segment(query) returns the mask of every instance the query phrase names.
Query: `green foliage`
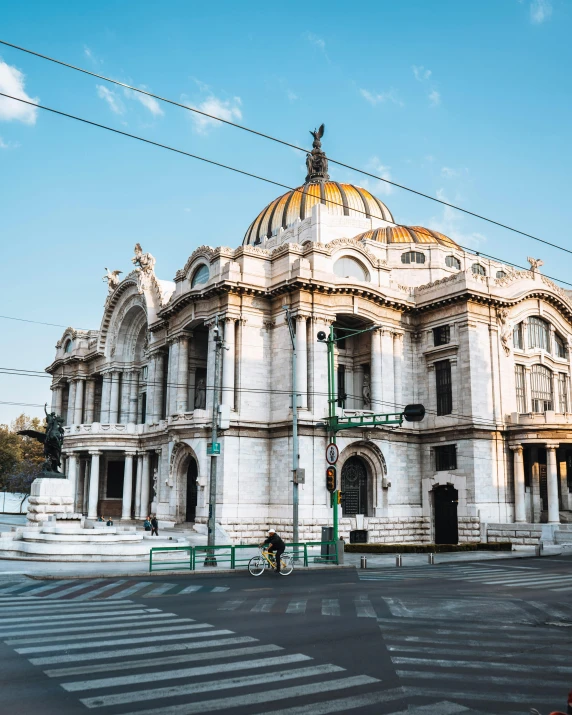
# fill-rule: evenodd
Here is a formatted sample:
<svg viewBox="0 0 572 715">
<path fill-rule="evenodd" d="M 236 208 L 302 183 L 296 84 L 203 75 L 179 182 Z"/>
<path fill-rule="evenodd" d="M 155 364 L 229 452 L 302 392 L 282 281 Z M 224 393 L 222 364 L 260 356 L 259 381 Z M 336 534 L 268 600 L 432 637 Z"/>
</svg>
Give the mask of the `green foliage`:
<svg viewBox="0 0 572 715">
<path fill-rule="evenodd" d="M 0 425 L 0 490 L 5 491 L 5 487 L 7 479 L 13 472 L 22 459 L 21 438 L 12 432 L 7 425 Z"/>
<path fill-rule="evenodd" d="M 0 491 L 8 491 L 14 493 L 30 494 L 30 484 L 40 472 L 44 461 L 43 444 L 29 437 L 18 435 L 19 430 L 31 429 L 44 432 L 43 422 L 38 418 L 31 418 L 23 413 L 11 423 L 11 425 L 0 425 Z"/>
</svg>

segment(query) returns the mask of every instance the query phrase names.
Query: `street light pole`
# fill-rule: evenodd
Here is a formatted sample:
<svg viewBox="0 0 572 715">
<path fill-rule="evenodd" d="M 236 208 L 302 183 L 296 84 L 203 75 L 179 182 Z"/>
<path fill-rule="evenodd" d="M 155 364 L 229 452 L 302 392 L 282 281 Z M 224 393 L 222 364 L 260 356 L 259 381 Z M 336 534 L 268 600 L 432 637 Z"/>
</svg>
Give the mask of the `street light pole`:
<svg viewBox="0 0 572 715">
<path fill-rule="evenodd" d="M 216 541 L 216 500 L 217 462 L 218 456 L 215 452 L 215 445 L 217 444 L 218 432 L 218 422 L 220 379 L 220 371 L 221 353 L 223 345 L 223 341 L 218 324 L 218 315 L 215 319 L 215 325 L 213 329 L 213 337 L 215 345 L 214 387 L 213 394 L 213 406 L 211 432 L 211 446 L 212 450 L 210 468 L 209 503 L 208 530 L 208 535 L 207 546 L 214 546 Z M 204 565 L 217 566 L 214 549 L 207 552 Z"/>
<path fill-rule="evenodd" d="M 295 336 L 290 308 L 283 306 L 286 314 L 292 345 L 292 419 L 293 425 L 292 448 L 293 452 L 292 459 L 293 489 L 293 543 L 297 544 L 299 540 L 299 509 L 298 472 L 299 461 L 298 436 L 297 375 L 297 357 Z"/>
</svg>

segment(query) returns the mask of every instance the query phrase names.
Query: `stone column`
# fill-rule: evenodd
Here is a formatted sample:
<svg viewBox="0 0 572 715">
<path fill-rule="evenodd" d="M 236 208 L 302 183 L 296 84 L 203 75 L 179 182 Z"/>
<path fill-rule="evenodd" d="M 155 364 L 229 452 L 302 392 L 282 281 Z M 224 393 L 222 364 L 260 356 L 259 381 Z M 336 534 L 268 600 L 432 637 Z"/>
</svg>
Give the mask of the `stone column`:
<svg viewBox="0 0 572 715">
<path fill-rule="evenodd" d="M 165 363 L 165 356 L 161 353 L 156 353 L 154 357 L 155 368 L 154 369 L 153 402 L 153 421 L 157 422 L 163 418 L 164 379 Z"/>
<path fill-rule="evenodd" d="M 381 331 L 382 370 L 382 402 L 381 409 L 376 408 L 376 412 L 391 412 L 395 410 L 394 401 L 395 401 L 394 388 L 394 369 L 393 346 L 393 334 L 387 327 Z"/>
<path fill-rule="evenodd" d="M 86 379 L 85 407 L 85 416 L 84 420 L 86 424 L 92 424 L 95 418 L 95 379 L 92 377 Z"/>
<path fill-rule="evenodd" d="M 85 385 L 85 378 L 78 378 L 77 380 L 75 396 L 74 419 L 73 424 L 83 424 L 83 408 Z"/>
<path fill-rule="evenodd" d="M 230 318 L 225 320 L 224 325 L 224 348 L 222 351 L 222 389 L 221 404 L 228 405 L 230 409 L 234 409 L 235 369 L 235 320 Z M 214 373 L 213 375 L 213 385 L 214 383 Z M 208 404 L 208 396 L 207 398 L 207 406 Z"/>
<path fill-rule="evenodd" d="M 118 370 L 114 370 L 111 375 L 111 394 L 110 398 L 109 421 L 110 424 L 116 424 L 119 420 L 119 386 L 120 374 Z"/>
<path fill-rule="evenodd" d="M 61 384 L 57 384 L 59 385 L 52 386 L 52 411 L 61 416 L 62 400 L 62 388 Z"/>
<path fill-rule="evenodd" d="M 154 413 L 155 378 L 155 355 L 150 355 L 148 359 L 147 368 L 146 397 L 146 411 L 145 422 L 149 424 L 153 423 Z"/>
<path fill-rule="evenodd" d="M 77 381 L 75 378 L 69 381 L 69 387 L 68 400 L 67 417 L 66 424 L 70 425 L 74 424 L 75 414 L 76 391 L 77 387 Z"/>
<path fill-rule="evenodd" d="M 121 519 L 131 519 L 132 488 L 133 486 L 133 458 L 135 453 L 127 451 L 125 453 L 124 476 L 122 502 L 122 512 Z"/>
<path fill-rule="evenodd" d="M 177 381 L 178 373 L 179 343 L 177 339 L 170 343 L 169 349 L 167 371 L 167 386 L 166 417 L 167 419 L 176 412 Z"/>
<path fill-rule="evenodd" d="M 558 491 L 558 482 L 556 458 L 556 447 L 553 445 L 547 445 L 547 482 L 548 504 L 548 523 L 560 523 Z"/>
<path fill-rule="evenodd" d="M 514 481 L 515 503 L 515 522 L 526 522 L 525 493 L 525 478 L 524 471 L 523 448 L 522 444 L 510 447 L 514 455 Z"/>
<path fill-rule="evenodd" d="M 130 395 L 132 382 L 133 370 L 123 370 L 121 373 L 120 394 L 119 399 L 119 418 L 118 422 L 121 424 L 126 424 L 129 422 L 130 400 Z"/>
<path fill-rule="evenodd" d="M 371 348 L 370 379 L 371 401 L 370 409 L 377 413 L 385 411 L 382 404 L 382 376 L 381 371 L 382 367 L 381 344 L 380 329 L 376 329 L 371 332 Z"/>
<path fill-rule="evenodd" d="M 308 380 L 307 345 L 307 317 L 299 314 L 296 318 L 296 328 L 295 341 L 297 361 L 296 369 L 297 373 L 297 381 L 296 390 L 298 394 L 298 407 L 302 409 L 306 409 L 308 404 Z"/>
<path fill-rule="evenodd" d="M 88 506 L 88 519 L 97 519 L 97 510 L 99 494 L 99 483 L 100 461 L 101 451 L 94 450 L 89 452 L 91 456 L 91 464 L 89 485 Z"/>
<path fill-rule="evenodd" d="M 130 381 L 129 386 L 129 397 L 128 420 L 129 423 L 139 423 L 138 412 L 138 402 L 139 380 L 139 370 L 134 370 L 130 371 L 129 378 Z"/>
<path fill-rule="evenodd" d="M 394 384 L 394 398 L 396 411 L 402 410 L 403 406 L 403 388 L 402 384 L 403 362 L 403 341 L 404 337 L 403 333 L 393 333 L 393 352 Z"/>
<path fill-rule="evenodd" d="M 141 452 L 137 456 L 136 480 L 135 497 L 135 518 L 141 518 L 141 496 L 142 474 L 142 470 L 143 458 Z"/>
<path fill-rule="evenodd" d="M 353 384 L 354 400 L 354 408 L 359 410 L 363 409 L 363 395 L 364 373 L 364 365 L 356 365 L 355 367 Z"/>
<path fill-rule="evenodd" d="M 68 452 L 68 458 L 66 468 L 67 468 L 66 473 L 67 478 L 70 483 L 71 487 L 71 493 L 74 500 L 74 511 L 75 509 L 75 498 L 77 486 L 78 472 L 78 455 L 73 452 Z"/>
<path fill-rule="evenodd" d="M 142 457 L 142 470 L 141 493 L 141 500 L 140 511 L 143 518 L 148 515 L 150 496 L 150 452 L 143 452 Z"/>
<path fill-rule="evenodd" d="M 103 375 L 100 422 L 105 424 L 109 423 L 110 419 L 111 388 L 111 384 L 112 376 L 110 372 L 103 373 Z"/>
<path fill-rule="evenodd" d="M 176 399 L 175 410 L 177 414 L 188 412 L 189 364 L 189 338 L 186 334 L 179 337 L 178 346 L 178 368 L 176 374 Z"/>
</svg>

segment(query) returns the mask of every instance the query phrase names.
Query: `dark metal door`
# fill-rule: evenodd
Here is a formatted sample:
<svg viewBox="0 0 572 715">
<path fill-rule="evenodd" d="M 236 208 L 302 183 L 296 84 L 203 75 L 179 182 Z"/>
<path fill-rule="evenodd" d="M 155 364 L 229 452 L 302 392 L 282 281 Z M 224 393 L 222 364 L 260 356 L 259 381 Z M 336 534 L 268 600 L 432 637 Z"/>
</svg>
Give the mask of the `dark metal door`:
<svg viewBox="0 0 572 715">
<path fill-rule="evenodd" d="M 367 475 L 367 470 L 362 460 L 358 457 L 351 457 L 345 463 L 342 469 L 341 480 L 342 502 L 342 508 L 343 516 L 352 516 L 356 514 L 368 514 Z"/>
<path fill-rule="evenodd" d="M 433 492 L 434 496 L 435 544 L 458 544 L 458 518 L 457 514 L 458 500 L 458 491 L 451 485 L 445 485 L 434 488 Z"/>
<path fill-rule="evenodd" d="M 197 465 L 195 459 L 191 457 L 187 471 L 187 484 L 186 507 L 186 522 L 194 522 L 196 517 L 197 497 L 198 490 L 197 487 L 197 475 L 198 477 Z"/>
</svg>

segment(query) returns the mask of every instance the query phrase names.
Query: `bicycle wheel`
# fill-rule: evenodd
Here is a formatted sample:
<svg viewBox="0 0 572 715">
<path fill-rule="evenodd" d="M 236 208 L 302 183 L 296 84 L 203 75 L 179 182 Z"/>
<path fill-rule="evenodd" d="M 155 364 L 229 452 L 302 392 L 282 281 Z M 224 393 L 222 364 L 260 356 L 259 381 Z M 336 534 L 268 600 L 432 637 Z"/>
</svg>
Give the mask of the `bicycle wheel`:
<svg viewBox="0 0 572 715">
<path fill-rule="evenodd" d="M 266 562 L 262 556 L 255 556 L 250 559 L 248 566 L 248 569 L 251 575 L 255 576 L 259 576 L 263 574 L 265 567 Z"/>
<path fill-rule="evenodd" d="M 291 555 L 283 555 L 281 559 L 281 567 L 280 574 L 286 576 L 290 574 L 293 570 L 293 563 Z"/>
</svg>

